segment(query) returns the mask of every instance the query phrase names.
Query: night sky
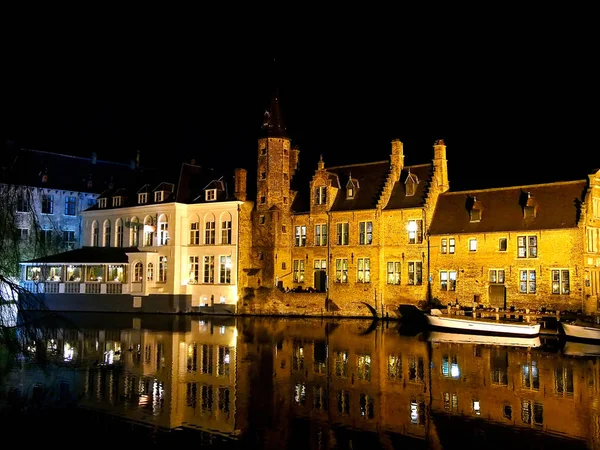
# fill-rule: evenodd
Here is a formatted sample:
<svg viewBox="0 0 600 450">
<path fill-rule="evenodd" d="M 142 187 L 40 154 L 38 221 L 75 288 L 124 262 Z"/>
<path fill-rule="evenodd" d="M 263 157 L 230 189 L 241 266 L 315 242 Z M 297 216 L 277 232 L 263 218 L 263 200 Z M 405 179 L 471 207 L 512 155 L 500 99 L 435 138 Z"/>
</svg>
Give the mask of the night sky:
<svg viewBox="0 0 600 450">
<path fill-rule="evenodd" d="M 600 167 L 600 151 L 594 137 L 598 124 L 598 84 L 595 69 L 597 39 L 588 27 L 573 27 L 568 34 L 551 22 L 532 29 L 524 24 L 512 23 L 509 36 L 488 29 L 488 23 L 452 36 L 450 30 L 432 38 L 430 28 L 414 35 L 401 34 L 382 42 L 359 34 L 299 41 L 301 45 L 271 45 L 278 40 L 272 36 L 260 43 L 245 44 L 243 32 L 231 46 L 217 37 L 209 41 L 193 28 L 170 37 L 165 33 L 127 33 L 122 26 L 108 40 L 105 34 L 85 33 L 85 23 L 74 34 L 68 30 L 21 33 L 5 42 L 11 50 L 4 60 L 4 135 L 20 146 L 87 157 L 95 150 L 99 158 L 127 162 L 140 150 L 142 165 L 176 167 L 194 157 L 199 164 L 226 169 L 245 167 L 255 178 L 256 142 L 272 89 L 278 86 L 283 116 L 293 144 L 300 146 L 300 172 L 311 175 L 321 153 L 327 166 L 387 159 L 393 138 L 403 140 L 407 164 L 427 163 L 432 160 L 434 140 L 445 139 L 451 189 L 455 190 L 580 179 Z"/>
</svg>

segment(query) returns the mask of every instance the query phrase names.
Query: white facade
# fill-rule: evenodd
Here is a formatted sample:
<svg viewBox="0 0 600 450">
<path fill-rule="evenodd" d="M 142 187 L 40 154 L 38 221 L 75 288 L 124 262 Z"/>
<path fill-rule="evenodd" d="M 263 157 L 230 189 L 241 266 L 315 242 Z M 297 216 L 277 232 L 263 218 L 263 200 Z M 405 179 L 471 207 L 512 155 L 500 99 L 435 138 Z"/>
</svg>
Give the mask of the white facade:
<svg viewBox="0 0 600 450">
<path fill-rule="evenodd" d="M 83 212 L 83 247 L 137 247 L 139 251 L 128 253 L 128 264 L 122 281 L 125 285 L 123 291 L 136 296 L 155 294 L 170 294 L 191 295 L 191 307 L 219 304 L 236 304 L 238 297 L 238 251 L 239 209 L 243 201 L 224 201 L 195 204 L 177 203 L 173 202 L 114 208 L 101 208 Z"/>
</svg>

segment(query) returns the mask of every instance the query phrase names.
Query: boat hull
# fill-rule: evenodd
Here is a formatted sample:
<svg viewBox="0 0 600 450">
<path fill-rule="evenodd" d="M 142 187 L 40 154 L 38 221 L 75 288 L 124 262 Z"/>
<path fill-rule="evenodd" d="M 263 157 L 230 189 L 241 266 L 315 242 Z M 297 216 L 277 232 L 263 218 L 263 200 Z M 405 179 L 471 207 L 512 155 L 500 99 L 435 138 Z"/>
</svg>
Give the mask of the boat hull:
<svg viewBox="0 0 600 450">
<path fill-rule="evenodd" d="M 581 325 L 568 324 L 563 322 L 561 322 L 562 327 L 567 338 L 571 338 L 594 341 L 600 341 L 600 328 Z"/>
<path fill-rule="evenodd" d="M 539 335 L 540 329 L 540 324 L 514 323 L 509 323 L 489 321 L 462 319 L 464 318 L 443 317 L 431 315 L 427 315 L 427 319 L 430 327 L 442 330 L 450 330 L 461 333 L 470 333 L 488 335 L 497 335 L 530 336 L 535 336 Z"/>
</svg>

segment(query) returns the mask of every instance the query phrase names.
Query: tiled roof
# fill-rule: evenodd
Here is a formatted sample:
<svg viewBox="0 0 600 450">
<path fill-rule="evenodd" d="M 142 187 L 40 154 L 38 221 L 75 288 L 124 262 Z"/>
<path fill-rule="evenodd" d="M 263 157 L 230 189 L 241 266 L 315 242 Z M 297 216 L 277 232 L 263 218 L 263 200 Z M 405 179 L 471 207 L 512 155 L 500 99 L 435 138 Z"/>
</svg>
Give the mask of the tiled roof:
<svg viewBox="0 0 600 450">
<path fill-rule="evenodd" d="M 81 248 L 52 255 L 26 261 L 23 263 L 41 263 L 50 264 L 54 263 L 58 264 L 67 263 L 79 264 L 88 263 L 127 263 L 128 259 L 126 253 L 136 253 L 141 251 L 136 247 L 83 247 Z"/>
<path fill-rule="evenodd" d="M 372 209 L 376 207 L 384 186 L 390 169 L 390 165 L 389 161 L 382 161 L 380 162 L 367 163 L 326 168 L 327 171 L 337 176 L 339 182 L 340 188 L 335 199 L 332 204 L 331 211 L 342 211 Z M 347 199 L 345 186 L 350 178 L 359 182 L 359 187 L 356 191 L 353 199 Z"/>
<path fill-rule="evenodd" d="M 538 185 L 445 193 L 440 195 L 430 226 L 430 234 L 475 233 L 499 231 L 519 231 L 568 228 L 577 226 L 580 215 L 580 205 L 584 197 L 587 184 L 585 180 Z M 471 223 L 470 209 L 475 199 L 482 210 L 481 221 Z M 529 200 L 529 204 L 535 204 L 535 217 L 524 218 L 524 207 Z"/>
<path fill-rule="evenodd" d="M 176 201 L 182 203 L 202 203 L 206 202 L 205 195 L 205 189 L 217 189 L 217 197 L 216 201 L 224 201 L 235 200 L 233 189 L 228 188 L 233 186 L 233 176 L 227 177 L 218 174 L 214 169 L 210 168 L 205 169 L 200 166 L 186 163 L 182 164 L 176 196 Z"/>
<path fill-rule="evenodd" d="M 10 151 L 12 160 L 7 164 L 10 168 L 4 175 L 4 182 L 25 186 L 42 187 L 79 192 L 100 193 L 108 189 L 111 184 L 117 185 L 130 184 L 137 185 L 141 179 L 158 174 L 156 170 L 144 167 L 137 167 L 133 164 L 128 164 L 106 161 L 95 158 L 89 158 L 79 157 L 44 151 L 27 149 L 20 149 Z M 42 182 L 43 174 L 47 175 L 46 181 Z M 87 183 L 91 181 L 91 185 Z"/>
<path fill-rule="evenodd" d="M 384 209 L 388 210 L 393 209 L 402 209 L 407 208 L 422 207 L 425 203 L 433 172 L 433 164 L 423 164 L 421 165 L 407 166 L 402 170 L 399 181 L 394 185 L 390 199 Z M 406 181 L 409 175 L 418 179 L 418 183 L 414 195 L 410 196 L 406 196 Z"/>
</svg>

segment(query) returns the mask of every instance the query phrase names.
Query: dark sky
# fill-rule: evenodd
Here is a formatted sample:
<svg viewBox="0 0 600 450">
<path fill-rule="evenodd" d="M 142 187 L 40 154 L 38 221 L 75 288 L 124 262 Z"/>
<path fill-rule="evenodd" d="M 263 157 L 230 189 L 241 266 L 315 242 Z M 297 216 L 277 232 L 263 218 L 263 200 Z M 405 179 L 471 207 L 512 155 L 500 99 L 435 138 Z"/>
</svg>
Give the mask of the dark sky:
<svg viewBox="0 0 600 450">
<path fill-rule="evenodd" d="M 282 38 L 297 35 L 294 45 L 279 42 L 273 29 L 261 34 L 260 28 L 233 36 L 197 32 L 187 21 L 176 34 L 148 27 L 139 30 L 121 24 L 104 28 L 79 25 L 75 31 L 67 27 L 11 29 L 5 36 L 3 116 L 5 136 L 24 147 L 88 156 L 95 150 L 99 158 L 128 162 L 140 149 L 142 165 L 176 166 L 192 157 L 202 164 L 226 168 L 245 167 L 255 176 L 256 141 L 273 86 L 279 86 L 283 115 L 293 144 L 299 144 L 301 171 L 312 174 L 321 153 L 327 165 L 382 160 L 389 156 L 391 139 L 403 140 L 407 165 L 430 162 L 436 138 L 446 140 L 451 189 L 455 190 L 584 178 L 600 165 L 600 152 L 594 138 L 598 123 L 597 31 L 585 24 L 560 22 L 559 12 L 552 22 L 481 23 L 466 29 L 456 26 L 429 27 L 411 35 L 405 32 L 401 21 L 385 39 L 360 32 L 315 37 L 310 27 L 282 32 Z M 259 39 L 246 41 L 254 33 Z"/>
</svg>

